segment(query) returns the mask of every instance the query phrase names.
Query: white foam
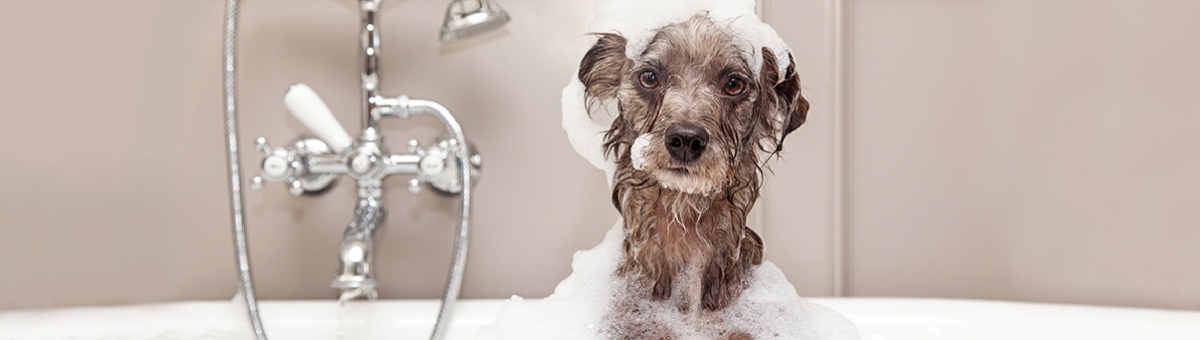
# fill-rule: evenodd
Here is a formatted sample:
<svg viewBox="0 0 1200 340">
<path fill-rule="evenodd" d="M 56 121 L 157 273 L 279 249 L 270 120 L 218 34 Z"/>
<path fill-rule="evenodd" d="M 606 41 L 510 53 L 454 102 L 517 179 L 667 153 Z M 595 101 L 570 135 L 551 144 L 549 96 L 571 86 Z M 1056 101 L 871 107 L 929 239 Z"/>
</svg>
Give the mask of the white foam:
<svg viewBox="0 0 1200 340">
<path fill-rule="evenodd" d="M 597 168 L 603 170 L 606 174 L 606 178 L 611 186 L 616 167 L 615 161 L 609 160 L 605 154 L 603 146 L 604 133 L 609 129 L 601 124 L 594 122 L 588 112 L 585 97 L 585 88 L 576 75 L 572 75 L 571 80 L 562 92 L 562 127 L 567 133 L 569 141 L 575 151 Z"/>
<path fill-rule="evenodd" d="M 761 47 L 769 47 L 779 62 L 779 74 L 783 74 L 789 64 L 788 54 L 790 50 L 773 28 L 761 21 L 755 12 L 755 0 L 602 0 L 597 2 L 595 9 L 595 18 L 589 26 L 590 32 L 601 32 L 622 34 L 627 40 L 626 55 L 630 58 L 636 58 L 646 49 L 654 35 L 654 30 L 668 24 L 684 21 L 697 14 L 707 14 L 717 24 L 725 25 L 738 40 L 752 64 L 752 70 L 757 76 L 762 64 Z"/>
<path fill-rule="evenodd" d="M 645 153 L 645 148 L 649 146 L 653 135 L 648 133 L 641 135 L 635 140 L 630 149 L 631 165 L 638 170 L 643 170 L 646 162 Z"/>
<path fill-rule="evenodd" d="M 574 253 L 572 265 L 573 273 L 558 284 L 553 294 L 541 300 L 530 301 L 514 295 L 501 309 L 494 324 L 481 329 L 478 340 L 551 340 L 574 339 L 582 340 L 603 339 L 599 331 L 601 321 L 610 308 L 612 301 L 615 281 L 613 277 L 620 259 L 621 246 L 624 236 L 621 230 L 621 220 L 606 235 L 604 241 L 592 249 Z"/>
<path fill-rule="evenodd" d="M 540 300 L 526 300 L 517 296 L 510 298 L 499 312 L 495 324 L 481 328 L 478 340 L 598 340 L 608 338 L 600 332 L 604 316 L 609 312 L 615 295 L 620 294 L 621 279 L 614 275 L 621 259 L 623 238 L 622 224 L 619 220 L 600 244 L 590 250 L 576 252 L 572 264 L 573 273 L 559 284 L 552 295 Z M 859 340 L 856 327 L 845 317 L 834 311 L 800 298 L 781 271 L 771 262 L 767 261 L 752 270 L 749 286 L 735 302 L 718 313 L 725 322 L 713 324 L 710 319 L 695 317 L 696 313 L 681 314 L 674 304 L 649 302 L 646 307 L 651 315 L 668 325 L 679 339 L 715 340 L 714 334 L 732 329 L 747 333 L 757 340 L 772 339 L 807 340 Z"/>
</svg>

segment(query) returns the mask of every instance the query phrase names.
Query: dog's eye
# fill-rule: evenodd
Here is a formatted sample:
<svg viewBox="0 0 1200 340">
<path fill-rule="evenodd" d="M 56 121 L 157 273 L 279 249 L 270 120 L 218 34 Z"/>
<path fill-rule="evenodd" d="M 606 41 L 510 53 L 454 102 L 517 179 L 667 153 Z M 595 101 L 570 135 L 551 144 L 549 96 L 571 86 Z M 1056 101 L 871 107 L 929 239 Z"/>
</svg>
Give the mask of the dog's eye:
<svg viewBox="0 0 1200 340">
<path fill-rule="evenodd" d="M 639 77 L 639 81 L 642 86 L 647 89 L 652 89 L 656 88 L 659 84 L 656 74 L 652 71 L 643 71 Z"/>
<path fill-rule="evenodd" d="M 745 81 L 739 78 L 732 77 L 727 80 L 724 86 L 724 92 L 731 96 L 736 96 L 741 94 L 745 91 L 746 87 Z"/>
</svg>

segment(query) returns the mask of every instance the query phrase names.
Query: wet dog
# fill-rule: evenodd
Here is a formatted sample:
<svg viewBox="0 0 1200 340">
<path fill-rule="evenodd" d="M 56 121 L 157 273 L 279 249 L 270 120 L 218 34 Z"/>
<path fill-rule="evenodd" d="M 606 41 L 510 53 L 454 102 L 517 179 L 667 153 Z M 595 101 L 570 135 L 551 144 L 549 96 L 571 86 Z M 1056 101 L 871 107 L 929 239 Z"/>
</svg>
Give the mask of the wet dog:
<svg viewBox="0 0 1200 340">
<path fill-rule="evenodd" d="M 659 28 L 644 53 L 634 58 L 626 57 L 626 39 L 618 34 L 603 34 L 582 59 L 578 74 L 590 104 L 616 99 L 619 113 L 605 137 L 605 150 L 617 163 L 611 200 L 624 219 L 624 255 L 616 274 L 625 283 L 606 319 L 605 332 L 613 339 L 678 339 L 678 330 L 649 312 L 657 306 L 668 306 L 680 314 L 720 323 L 719 311 L 736 301 L 746 287 L 750 268 L 763 262 L 763 239 L 746 225 L 747 214 L 759 196 L 764 160 L 780 151 L 784 137 L 804 123 L 809 104 L 800 94 L 800 82 L 792 65 L 781 75 L 774 52 L 764 46 L 760 71 L 754 73 L 748 55 L 725 28 L 700 14 L 688 20 Z M 712 336 L 722 339 L 751 339 L 740 330 L 727 330 Z"/>
</svg>

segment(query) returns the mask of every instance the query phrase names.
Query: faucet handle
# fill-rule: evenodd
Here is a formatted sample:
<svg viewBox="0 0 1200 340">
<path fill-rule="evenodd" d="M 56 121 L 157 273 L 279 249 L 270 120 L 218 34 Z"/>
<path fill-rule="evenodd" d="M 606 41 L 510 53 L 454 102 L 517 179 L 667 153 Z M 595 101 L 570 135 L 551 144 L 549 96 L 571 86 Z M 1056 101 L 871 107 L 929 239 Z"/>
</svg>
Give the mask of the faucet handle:
<svg viewBox="0 0 1200 340">
<path fill-rule="evenodd" d="M 254 148 L 268 157 L 266 158 L 271 158 L 273 151 L 265 137 L 260 136 L 255 139 Z M 267 166 L 267 160 L 264 159 L 263 167 L 264 169 L 264 175 L 255 176 L 251 179 L 250 188 L 255 191 L 259 191 L 262 189 L 267 178 L 264 177 Z M 272 161 L 271 164 L 276 164 L 278 161 Z M 273 165 L 272 169 L 277 169 L 277 167 Z M 273 178 L 276 176 L 270 176 Z"/>
<path fill-rule="evenodd" d="M 265 155 L 261 164 L 261 174 L 251 179 L 250 188 L 256 191 L 261 190 L 267 181 L 284 182 L 291 193 L 298 196 L 307 192 L 315 192 L 320 191 L 332 184 L 337 177 L 337 173 L 331 172 L 318 172 L 311 164 L 316 156 L 333 155 L 326 144 L 319 140 L 311 138 L 303 138 L 284 148 L 271 148 L 265 137 L 257 137 L 254 147 Z"/>
<path fill-rule="evenodd" d="M 263 190 L 263 182 L 269 179 L 282 179 L 286 174 L 280 174 L 280 155 L 274 155 L 274 151 L 271 150 L 271 145 L 266 142 L 266 137 L 259 136 L 258 138 L 254 138 L 254 148 L 267 157 L 263 158 L 263 174 L 260 174 L 250 179 L 250 190 L 257 191 Z M 283 162 L 285 166 L 288 161 L 285 160 Z"/>
<path fill-rule="evenodd" d="M 284 95 L 285 106 L 289 109 L 293 116 L 324 142 L 336 153 L 340 153 L 352 144 L 352 138 L 335 118 L 330 110 L 323 101 L 311 88 L 304 84 L 293 84 Z"/>
<path fill-rule="evenodd" d="M 476 183 L 480 173 L 483 161 L 481 156 L 477 153 L 473 145 L 460 145 L 453 139 L 446 138 L 440 140 L 435 144 L 423 149 L 417 164 L 417 177 L 409 183 L 410 192 L 416 193 L 413 188 L 423 183 L 439 194 L 450 196 L 457 195 L 462 192 L 461 174 L 459 169 L 464 169 L 469 172 L 472 183 Z M 459 164 L 458 159 L 454 156 L 460 148 L 466 148 L 468 155 L 465 164 Z"/>
<path fill-rule="evenodd" d="M 291 176 L 294 170 L 291 163 L 297 158 L 296 151 L 283 148 L 277 149 L 272 149 L 269 145 L 265 137 L 258 137 L 255 141 L 255 148 L 265 155 L 262 164 L 262 175 L 256 176 L 254 181 L 261 187 L 261 183 L 265 180 L 280 181 L 284 180 Z"/>
</svg>

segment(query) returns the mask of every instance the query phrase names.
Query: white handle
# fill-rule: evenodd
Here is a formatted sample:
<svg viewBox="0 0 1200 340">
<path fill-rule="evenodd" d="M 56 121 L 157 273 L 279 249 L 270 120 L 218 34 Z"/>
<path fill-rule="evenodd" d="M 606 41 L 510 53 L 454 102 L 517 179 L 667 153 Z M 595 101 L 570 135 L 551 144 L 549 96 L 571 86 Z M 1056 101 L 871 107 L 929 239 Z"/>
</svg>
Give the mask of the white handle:
<svg viewBox="0 0 1200 340">
<path fill-rule="evenodd" d="M 327 144 L 336 152 L 340 152 L 351 144 L 352 140 L 346 131 L 334 117 L 331 111 L 314 91 L 305 84 L 295 84 L 290 87 L 286 93 L 284 99 L 285 105 L 294 116 L 313 133 Z"/>
</svg>

